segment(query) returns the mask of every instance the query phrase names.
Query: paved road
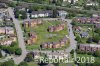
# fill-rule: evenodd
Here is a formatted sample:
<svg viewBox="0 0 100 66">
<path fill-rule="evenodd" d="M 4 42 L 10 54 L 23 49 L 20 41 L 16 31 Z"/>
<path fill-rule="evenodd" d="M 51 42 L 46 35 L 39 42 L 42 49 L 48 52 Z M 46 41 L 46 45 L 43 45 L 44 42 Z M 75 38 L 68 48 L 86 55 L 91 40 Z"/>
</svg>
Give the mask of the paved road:
<svg viewBox="0 0 100 66">
<path fill-rule="evenodd" d="M 70 45 L 70 47 L 65 50 L 68 52 L 69 52 L 73 49 L 76 49 L 77 42 L 75 41 L 75 37 L 73 33 L 71 22 L 73 20 L 67 19 L 64 20 L 67 21 L 68 24 L 67 24 L 69 32 Z"/>
<path fill-rule="evenodd" d="M 19 43 L 19 46 L 22 50 L 22 55 L 19 56 L 14 58 L 13 59 L 16 64 L 18 64 L 23 61 L 23 60 L 26 56 L 26 54 L 27 54 L 25 45 L 24 40 L 23 33 L 20 26 L 20 22 L 16 19 L 15 18 L 13 13 L 13 9 L 9 7 L 8 10 L 11 17 L 12 18 L 15 25 L 16 30 Z"/>
</svg>

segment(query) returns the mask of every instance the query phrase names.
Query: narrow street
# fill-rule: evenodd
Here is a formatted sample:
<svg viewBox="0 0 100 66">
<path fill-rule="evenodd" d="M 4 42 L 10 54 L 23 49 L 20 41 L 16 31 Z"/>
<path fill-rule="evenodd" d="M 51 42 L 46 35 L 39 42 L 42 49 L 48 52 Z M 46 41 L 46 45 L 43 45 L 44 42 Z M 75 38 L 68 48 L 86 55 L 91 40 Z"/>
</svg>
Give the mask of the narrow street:
<svg viewBox="0 0 100 66">
<path fill-rule="evenodd" d="M 24 41 L 23 34 L 22 30 L 20 26 L 20 22 L 16 19 L 15 19 L 13 11 L 13 9 L 9 7 L 8 10 L 8 11 L 10 15 L 13 20 L 16 30 L 19 44 L 19 46 L 22 50 L 22 55 L 19 56 L 12 59 L 14 60 L 15 64 L 18 64 L 23 61 L 26 56 L 26 54 L 27 54 L 25 45 Z"/>
<path fill-rule="evenodd" d="M 66 22 L 67 20 L 68 31 L 69 29 L 69 35 L 70 43 L 70 47 L 65 50 L 68 52 L 69 52 L 73 49 L 76 49 L 77 41 L 75 41 L 75 37 L 73 33 L 71 22 L 71 20 L 69 19 L 65 19 Z"/>
</svg>

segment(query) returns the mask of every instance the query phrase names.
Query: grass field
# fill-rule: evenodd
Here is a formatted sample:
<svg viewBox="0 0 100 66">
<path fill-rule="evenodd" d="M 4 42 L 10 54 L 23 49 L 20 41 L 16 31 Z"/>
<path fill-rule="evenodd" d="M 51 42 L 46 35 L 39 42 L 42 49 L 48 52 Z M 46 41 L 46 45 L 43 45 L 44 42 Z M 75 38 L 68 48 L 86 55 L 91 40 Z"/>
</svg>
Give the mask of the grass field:
<svg viewBox="0 0 100 66">
<path fill-rule="evenodd" d="M 42 25 L 37 26 L 33 28 L 27 28 L 26 31 L 28 31 L 24 34 L 26 38 L 27 37 L 28 38 L 27 32 L 28 34 L 31 30 L 31 32 L 35 32 L 37 34 L 38 38 L 37 42 L 32 45 L 27 45 L 27 49 L 30 50 L 35 49 L 39 49 L 40 44 L 42 44 L 44 42 L 54 42 L 58 41 L 63 38 L 66 36 L 64 35 L 68 35 L 67 26 L 65 26 L 65 29 L 58 32 L 48 32 L 47 29 L 49 26 L 54 26 L 62 23 L 59 21 L 44 21 Z M 50 35 L 56 35 L 51 37 L 50 36 Z M 66 24 L 66 23 L 65 22 L 65 24 Z"/>
</svg>

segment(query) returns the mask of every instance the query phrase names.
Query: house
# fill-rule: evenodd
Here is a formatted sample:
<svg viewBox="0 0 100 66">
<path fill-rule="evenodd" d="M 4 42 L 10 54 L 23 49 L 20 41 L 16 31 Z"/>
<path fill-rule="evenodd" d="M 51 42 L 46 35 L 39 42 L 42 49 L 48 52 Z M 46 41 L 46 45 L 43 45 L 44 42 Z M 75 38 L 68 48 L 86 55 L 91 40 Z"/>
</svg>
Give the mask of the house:
<svg viewBox="0 0 100 66">
<path fill-rule="evenodd" d="M 58 16 L 62 18 L 67 18 L 65 17 L 69 14 L 65 11 L 58 11 Z"/>
<path fill-rule="evenodd" d="M 9 34 L 7 35 L 11 34 L 14 34 L 15 32 L 13 27 L 0 27 L 0 34 Z"/>
<path fill-rule="evenodd" d="M 100 23 L 96 23 L 95 27 L 98 28 L 100 28 Z"/>
<path fill-rule="evenodd" d="M 9 35 L 5 36 L 7 35 L 0 36 L 1 40 L 0 38 L 0 45 L 11 45 L 13 43 L 11 42 L 16 42 L 17 40 L 17 39 L 16 35 L 14 35 L 10 34 L 12 35 Z"/>
<path fill-rule="evenodd" d="M 13 43 L 12 39 L 6 39 L 4 40 L 0 40 L 0 45 L 11 45 L 12 41 Z"/>
<path fill-rule="evenodd" d="M 89 2 L 85 5 L 90 6 L 98 6 L 100 4 L 96 2 Z"/>
<path fill-rule="evenodd" d="M 100 50 L 100 45 L 94 44 L 80 44 L 79 46 L 79 50 L 83 51 L 92 52 L 97 51 L 95 50 Z"/>
<path fill-rule="evenodd" d="M 7 8 L 7 5 L 4 3 L 0 3 L 0 8 Z"/>
<path fill-rule="evenodd" d="M 13 34 L 9 35 L 8 34 L 8 38 L 11 38 L 13 42 L 16 42 L 17 40 L 17 36 Z"/>
<path fill-rule="evenodd" d="M 65 28 L 65 24 L 59 24 L 59 25 L 47 27 L 49 28 L 47 30 L 50 32 L 57 32 L 63 30 Z"/>
<path fill-rule="evenodd" d="M 74 30 L 78 33 L 80 33 L 82 29 L 80 26 L 74 26 L 73 29 Z"/>
<path fill-rule="evenodd" d="M 53 13 L 53 11 L 49 10 L 45 11 L 32 11 L 32 13 L 30 13 L 30 17 L 32 18 L 45 17 L 51 17 Z M 29 15 L 28 14 L 28 16 L 29 16 Z"/>
<path fill-rule="evenodd" d="M 89 36 L 88 32 L 83 32 L 79 35 L 83 38 L 85 38 L 89 37 Z"/>
<path fill-rule="evenodd" d="M 53 42 L 53 48 L 60 48 L 61 46 L 60 47 L 60 42 Z"/>
<path fill-rule="evenodd" d="M 68 40 L 67 36 L 66 38 L 65 36 L 64 38 L 60 40 L 57 42 L 48 42 L 42 43 L 42 47 L 43 49 L 50 48 L 59 48 L 63 47 L 67 44 Z"/>
<path fill-rule="evenodd" d="M 47 56 L 49 59 L 57 59 L 61 60 L 62 58 L 62 60 L 69 57 L 69 54 L 65 52 L 60 52 L 62 53 L 56 52 L 51 52 L 53 53 L 48 53 Z"/>
<path fill-rule="evenodd" d="M 65 47 L 66 41 L 61 40 L 59 41 L 62 48 L 64 45 Z"/>
<path fill-rule="evenodd" d="M 12 27 L 5 27 L 5 33 L 9 35 L 10 34 L 15 34 L 14 28 Z"/>
<path fill-rule="evenodd" d="M 79 0 L 63 0 L 63 2 L 66 2 L 73 3 L 71 2 L 75 3 Z"/>
<path fill-rule="evenodd" d="M 100 23 L 100 16 L 99 15 L 97 16 L 89 18 L 91 17 L 78 17 L 73 19 L 73 22 L 76 22 L 84 24 L 91 24 Z"/>
<path fill-rule="evenodd" d="M 30 36 L 30 38 L 26 40 L 26 42 L 28 45 L 32 44 L 36 42 L 38 37 L 37 36 L 36 34 L 30 34 L 29 38 Z"/>
<path fill-rule="evenodd" d="M 0 34 L 5 34 L 5 28 L 0 27 Z"/>
<path fill-rule="evenodd" d="M 42 48 L 48 48 L 48 44 L 45 42 L 46 43 L 42 43 Z"/>
<path fill-rule="evenodd" d="M 23 22 L 23 26 L 27 28 L 30 27 L 32 27 L 42 24 L 42 20 L 38 19 L 33 19 L 35 20 L 27 20 Z"/>
<path fill-rule="evenodd" d="M 53 48 L 53 42 L 48 42 L 47 45 L 48 43 L 48 48 Z"/>
<path fill-rule="evenodd" d="M 33 55 L 34 55 L 34 59 L 39 59 L 41 57 L 39 52 L 34 52 Z"/>
</svg>

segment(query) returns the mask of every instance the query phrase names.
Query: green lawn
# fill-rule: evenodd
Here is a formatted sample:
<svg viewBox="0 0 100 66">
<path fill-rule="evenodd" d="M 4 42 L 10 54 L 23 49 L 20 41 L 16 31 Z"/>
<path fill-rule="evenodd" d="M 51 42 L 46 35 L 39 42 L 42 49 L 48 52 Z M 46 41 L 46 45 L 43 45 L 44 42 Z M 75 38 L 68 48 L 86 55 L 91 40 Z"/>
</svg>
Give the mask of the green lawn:
<svg viewBox="0 0 100 66">
<path fill-rule="evenodd" d="M 27 33 L 31 31 L 31 32 L 35 32 L 37 34 L 38 38 L 37 42 L 32 45 L 28 45 L 27 48 L 27 49 L 31 50 L 34 49 L 38 49 L 40 45 L 41 44 L 45 42 L 54 42 L 58 41 L 63 38 L 66 36 L 64 35 L 68 35 L 67 26 L 65 26 L 65 29 L 58 32 L 48 32 L 47 29 L 48 27 L 53 25 L 53 26 L 57 25 L 61 23 L 60 21 L 44 21 L 42 25 L 37 26 L 33 28 L 29 28 L 25 30 L 28 32 L 24 33 L 24 34 L 27 39 L 28 37 Z M 56 35 L 51 37 L 50 36 L 50 35 Z M 66 24 L 66 23 L 65 22 L 65 24 Z"/>
</svg>

